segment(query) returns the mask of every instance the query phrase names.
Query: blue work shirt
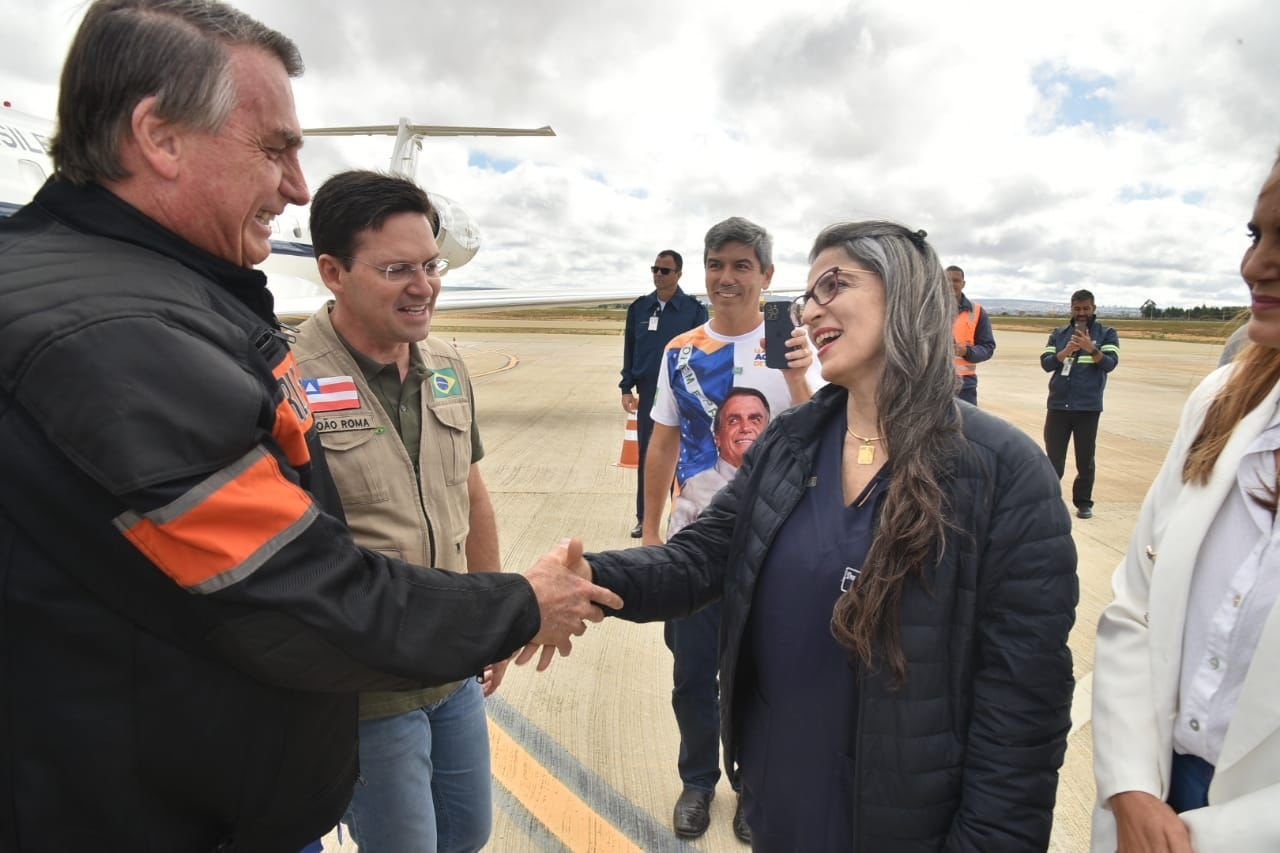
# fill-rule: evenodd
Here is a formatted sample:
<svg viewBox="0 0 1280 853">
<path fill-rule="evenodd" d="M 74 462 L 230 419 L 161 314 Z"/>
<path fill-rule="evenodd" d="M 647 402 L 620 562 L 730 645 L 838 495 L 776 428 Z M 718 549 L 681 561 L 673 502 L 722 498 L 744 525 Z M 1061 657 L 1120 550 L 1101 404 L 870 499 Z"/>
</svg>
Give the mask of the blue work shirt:
<svg viewBox="0 0 1280 853">
<path fill-rule="evenodd" d="M 707 306 L 678 288 L 663 308 L 655 291 L 632 302 L 627 311 L 624 345 L 624 358 L 619 387 L 624 394 L 631 392 L 633 388 L 651 391 L 656 387 L 662 352 L 671 339 L 695 328 L 708 320 Z M 649 320 L 655 313 L 658 317 L 658 329 L 649 331 Z"/>
</svg>

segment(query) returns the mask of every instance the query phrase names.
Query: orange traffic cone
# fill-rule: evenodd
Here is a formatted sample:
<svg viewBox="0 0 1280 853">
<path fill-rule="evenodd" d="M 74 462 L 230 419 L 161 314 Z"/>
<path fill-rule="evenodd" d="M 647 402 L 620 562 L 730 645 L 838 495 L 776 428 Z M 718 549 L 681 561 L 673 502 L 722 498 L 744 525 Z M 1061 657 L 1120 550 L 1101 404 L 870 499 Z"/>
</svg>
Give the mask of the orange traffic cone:
<svg viewBox="0 0 1280 853">
<path fill-rule="evenodd" d="M 633 469 L 638 468 L 639 460 L 638 431 L 637 416 L 633 413 L 628 415 L 624 435 L 624 439 L 617 467 Z"/>
</svg>

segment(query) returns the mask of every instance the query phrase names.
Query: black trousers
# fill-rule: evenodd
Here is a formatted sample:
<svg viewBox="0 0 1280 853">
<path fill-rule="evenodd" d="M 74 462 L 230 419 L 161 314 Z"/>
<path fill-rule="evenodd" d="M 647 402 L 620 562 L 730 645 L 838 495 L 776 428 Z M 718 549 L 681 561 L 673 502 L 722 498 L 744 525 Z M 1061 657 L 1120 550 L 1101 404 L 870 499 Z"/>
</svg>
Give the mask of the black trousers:
<svg viewBox="0 0 1280 853">
<path fill-rule="evenodd" d="M 1095 454 L 1098 425 L 1101 412 L 1091 412 L 1048 410 L 1044 427 L 1044 443 L 1046 453 L 1060 479 L 1064 474 L 1068 441 L 1074 439 L 1075 460 L 1077 471 L 1072 490 L 1072 501 L 1076 507 L 1093 507 L 1092 493 L 1095 477 Z"/>
<path fill-rule="evenodd" d="M 644 517 L 644 493 L 645 485 L 644 472 L 648 446 L 653 430 L 653 421 L 651 417 L 651 411 L 656 393 L 656 380 L 651 384 L 644 382 L 638 383 L 636 388 L 638 400 L 637 417 L 638 465 L 637 474 L 636 515 L 637 522 L 642 522 Z"/>
</svg>

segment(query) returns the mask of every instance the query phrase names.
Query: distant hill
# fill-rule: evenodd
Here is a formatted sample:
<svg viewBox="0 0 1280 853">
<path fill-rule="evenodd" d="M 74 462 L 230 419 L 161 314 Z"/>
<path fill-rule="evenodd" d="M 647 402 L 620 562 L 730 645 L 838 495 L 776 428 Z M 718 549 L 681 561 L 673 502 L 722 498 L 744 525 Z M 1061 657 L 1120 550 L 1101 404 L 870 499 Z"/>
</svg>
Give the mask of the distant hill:
<svg viewBox="0 0 1280 853">
<path fill-rule="evenodd" d="M 1059 302 L 1038 300 L 997 298 L 985 299 L 975 298 L 991 315 L 1025 316 L 1066 316 L 1070 314 L 1070 303 L 1066 301 Z M 1138 307 L 1110 306 L 1098 306 L 1097 312 L 1098 316 L 1115 317 L 1138 317 L 1142 315 Z"/>
</svg>

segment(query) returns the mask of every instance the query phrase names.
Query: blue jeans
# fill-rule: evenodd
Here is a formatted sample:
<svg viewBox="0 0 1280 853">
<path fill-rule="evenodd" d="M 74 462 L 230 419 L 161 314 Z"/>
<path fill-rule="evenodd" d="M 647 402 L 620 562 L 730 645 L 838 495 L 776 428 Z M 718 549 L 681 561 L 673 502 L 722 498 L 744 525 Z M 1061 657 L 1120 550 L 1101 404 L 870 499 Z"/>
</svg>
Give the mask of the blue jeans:
<svg viewBox="0 0 1280 853">
<path fill-rule="evenodd" d="M 1208 806 L 1208 791 L 1216 768 L 1198 756 L 1179 754 L 1175 752 L 1172 761 L 1170 787 L 1166 802 L 1176 812 L 1180 813 L 1194 809 L 1202 808 Z"/>
<path fill-rule="evenodd" d="M 344 820 L 363 853 L 444 853 L 479 850 L 488 840 L 492 823 L 492 797 L 488 735 L 482 690 L 478 682 L 469 678 L 458 689 L 435 705 L 380 719 L 364 720 L 359 723 L 360 774 Z"/>
<path fill-rule="evenodd" d="M 664 638 L 674 657 L 672 703 L 681 737 L 678 764 L 679 775 L 685 787 L 714 791 L 720 775 L 718 656 L 721 604 L 717 603 L 685 618 L 667 621 L 664 626 Z"/>
</svg>

